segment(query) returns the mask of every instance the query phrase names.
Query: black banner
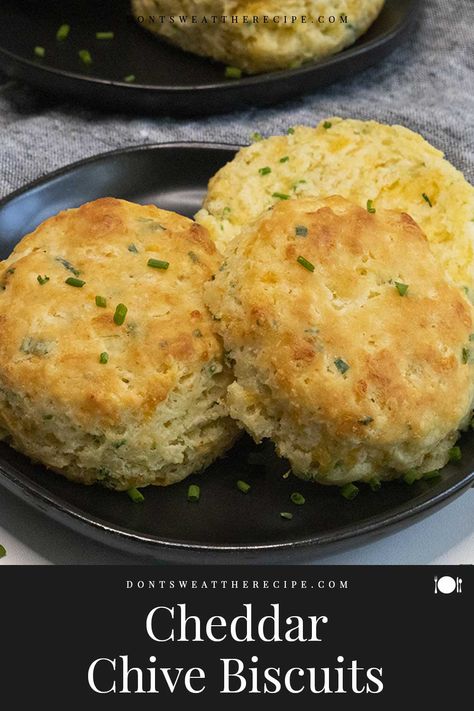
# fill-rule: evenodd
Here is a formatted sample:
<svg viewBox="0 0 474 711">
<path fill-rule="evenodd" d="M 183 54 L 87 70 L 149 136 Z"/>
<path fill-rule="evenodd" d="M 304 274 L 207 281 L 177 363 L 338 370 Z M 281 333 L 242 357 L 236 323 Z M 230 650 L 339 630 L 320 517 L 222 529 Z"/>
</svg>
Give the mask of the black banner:
<svg viewBox="0 0 474 711">
<path fill-rule="evenodd" d="M 211 702 L 221 702 L 228 708 L 271 709 L 276 702 L 294 701 L 300 709 L 328 708 L 333 709 L 386 709 L 402 703 L 408 709 L 422 703 L 424 708 L 441 709 L 455 698 L 470 699 L 470 654 L 465 653 L 472 638 L 473 567 L 187 567 L 3 567 L 0 571 L 2 606 L 2 707 L 8 709 L 47 703 L 50 708 L 123 709 L 157 708 L 172 709 L 178 704 L 205 709 Z"/>
</svg>

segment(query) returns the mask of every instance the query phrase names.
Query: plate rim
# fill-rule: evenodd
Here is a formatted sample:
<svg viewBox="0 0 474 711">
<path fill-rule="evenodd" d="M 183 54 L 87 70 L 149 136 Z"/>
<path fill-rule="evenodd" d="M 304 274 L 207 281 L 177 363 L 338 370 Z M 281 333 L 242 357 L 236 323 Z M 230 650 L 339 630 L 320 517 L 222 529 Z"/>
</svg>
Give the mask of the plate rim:
<svg viewBox="0 0 474 711">
<path fill-rule="evenodd" d="M 110 523 L 98 516 L 87 513 L 66 501 L 59 495 L 49 492 L 41 483 L 29 478 L 14 466 L 0 460 L 0 483 L 28 504 L 57 521 L 94 538 L 94 533 L 99 535 L 102 541 L 117 546 L 120 541 L 130 550 L 138 546 L 148 553 L 161 551 L 209 554 L 217 557 L 223 554 L 240 554 L 283 553 L 295 550 L 319 550 L 348 541 L 358 542 L 363 538 L 382 530 L 392 530 L 401 523 L 410 524 L 423 513 L 434 510 L 474 485 L 474 469 L 459 480 L 433 495 L 427 490 L 423 492 L 412 502 L 398 504 L 389 514 L 383 513 L 371 516 L 366 523 L 360 524 L 355 528 L 352 522 L 335 531 L 317 534 L 274 543 L 247 543 L 243 544 L 187 542 L 168 538 L 162 538 Z M 234 144 L 205 141 L 174 141 L 132 145 L 100 153 L 68 164 L 31 181 L 0 199 L 0 210 L 20 196 L 78 168 L 116 156 L 152 150 L 171 149 L 225 150 L 236 151 L 242 146 Z"/>
<path fill-rule="evenodd" d="M 248 75 L 236 80 L 223 80 L 218 82 L 190 85 L 166 85 L 130 83 L 101 78 L 67 70 L 63 70 L 44 64 L 39 63 L 34 57 L 28 58 L 6 49 L 0 45 L 0 55 L 25 67 L 34 71 L 41 71 L 56 78 L 63 78 L 77 82 L 91 84 L 97 87 L 106 86 L 127 89 L 137 92 L 147 92 L 178 95 L 193 92 L 226 91 L 230 93 L 235 90 L 256 85 L 267 85 L 273 82 L 307 75 L 316 70 L 323 70 L 339 63 L 341 57 L 349 61 L 371 50 L 392 40 L 410 24 L 414 17 L 416 9 L 420 6 L 420 0 L 406 0 L 408 4 L 406 12 L 401 21 L 379 36 L 359 46 L 352 45 L 324 59 L 306 64 L 293 69 L 285 69 L 253 75 Z"/>
</svg>

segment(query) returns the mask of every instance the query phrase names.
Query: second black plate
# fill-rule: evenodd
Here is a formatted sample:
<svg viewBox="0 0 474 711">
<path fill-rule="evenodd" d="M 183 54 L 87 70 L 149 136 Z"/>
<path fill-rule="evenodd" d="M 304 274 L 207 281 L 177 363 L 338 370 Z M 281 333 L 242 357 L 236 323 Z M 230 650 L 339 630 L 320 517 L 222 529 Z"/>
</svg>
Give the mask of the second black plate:
<svg viewBox="0 0 474 711">
<path fill-rule="evenodd" d="M 268 105 L 313 90 L 359 71 L 379 61 L 395 48 L 414 19 L 420 0 L 387 0 L 380 15 L 366 34 L 353 46 L 322 61 L 307 64 L 300 68 L 257 75 L 236 80 L 224 79 L 224 65 L 182 51 L 163 42 L 138 26 L 130 14 L 130 0 L 73 0 L 64 4 L 53 0 L 2 0 L 0 7 L 0 67 L 9 74 L 49 92 L 112 109 L 190 115 L 227 112 L 252 105 Z M 70 37 L 64 42 L 56 42 L 57 28 L 64 23 L 71 25 Z M 94 62 L 87 68 L 78 58 L 79 49 L 89 49 Z M 115 32 L 112 41 L 96 40 L 95 33 L 102 30 Z M 34 49 L 37 45 L 46 49 L 44 58 L 35 57 Z M 124 77 L 135 75 L 135 83 L 125 83 Z"/>
<path fill-rule="evenodd" d="M 74 484 L 34 463 L 0 442 L 0 482 L 22 498 L 55 519 L 99 540 L 131 551 L 151 554 L 160 559 L 182 563 L 221 562 L 298 562 L 309 557 L 314 559 L 319 550 L 350 545 L 363 537 L 379 535 L 431 511 L 468 487 L 473 480 L 474 436 L 466 435 L 462 443 L 463 459 L 461 464 L 446 466 L 441 479 L 419 482 L 411 486 L 401 483 L 386 484 L 377 494 L 362 486 L 358 497 L 350 502 L 343 499 L 337 489 L 313 485 L 292 477 L 282 478 L 289 465 L 276 457 L 269 442 L 258 447 L 244 436 L 228 455 L 200 475 L 166 488 L 146 488 L 144 505 L 133 504 L 125 494 Z M 112 152 L 68 167 L 22 189 L 0 202 L 0 258 L 6 257 L 21 237 L 45 219 L 63 209 L 76 206 L 95 198 L 111 196 L 149 203 L 192 216 L 200 206 L 209 178 L 235 154 L 235 147 L 209 144 L 166 144 Z M 202 494 L 199 504 L 187 503 L 186 492 L 190 481 L 199 482 Z M 293 491 L 300 491 L 306 499 L 306 505 L 296 506 L 288 499 Z M 235 486 L 238 479 L 247 480 L 251 485 L 251 492 L 244 496 Z M 280 518 L 281 511 L 293 512 L 292 521 Z"/>
</svg>

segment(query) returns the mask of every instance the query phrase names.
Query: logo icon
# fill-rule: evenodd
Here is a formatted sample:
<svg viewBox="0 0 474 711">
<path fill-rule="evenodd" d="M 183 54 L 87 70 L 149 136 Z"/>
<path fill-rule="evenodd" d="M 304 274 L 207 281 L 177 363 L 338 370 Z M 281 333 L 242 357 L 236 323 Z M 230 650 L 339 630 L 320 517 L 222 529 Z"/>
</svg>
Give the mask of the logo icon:
<svg viewBox="0 0 474 711">
<path fill-rule="evenodd" d="M 434 577 L 434 593 L 436 594 L 441 593 L 446 595 L 454 592 L 458 593 L 462 593 L 462 584 L 463 580 L 459 577 L 454 578 L 450 576 L 443 576 L 439 578 L 436 574 Z"/>
</svg>

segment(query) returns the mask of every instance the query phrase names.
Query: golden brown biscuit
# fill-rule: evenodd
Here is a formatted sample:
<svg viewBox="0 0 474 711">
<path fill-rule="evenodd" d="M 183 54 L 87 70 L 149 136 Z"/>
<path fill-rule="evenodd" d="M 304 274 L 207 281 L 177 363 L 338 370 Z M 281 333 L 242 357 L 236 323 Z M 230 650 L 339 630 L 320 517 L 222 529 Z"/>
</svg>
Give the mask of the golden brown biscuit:
<svg viewBox="0 0 474 711">
<path fill-rule="evenodd" d="M 473 363 L 470 340 L 473 329 L 473 308 L 462 292 L 449 281 L 431 253 L 424 235 L 409 215 L 381 209 L 371 213 L 338 196 L 325 199 L 305 198 L 280 202 L 241 232 L 228 248 L 223 266 L 206 288 L 206 300 L 218 324 L 229 357 L 234 363 L 236 380 L 228 389 L 229 410 L 257 441 L 271 437 L 281 455 L 288 458 L 296 475 L 324 483 L 340 485 L 351 481 L 395 478 L 411 469 L 421 474 L 445 465 L 450 448 L 470 416 L 473 396 Z"/>
<path fill-rule="evenodd" d="M 445 160 L 442 153 L 424 140 L 420 135 L 401 126 L 390 126 L 371 121 L 331 118 L 321 121 L 317 128 L 301 126 L 288 135 L 271 137 L 240 150 L 234 158 L 211 179 L 203 207 L 195 219 L 207 229 L 221 251 L 243 227 L 284 196 L 295 197 L 340 195 L 365 208 L 369 199 L 378 208 L 393 209 L 410 214 L 425 232 L 434 254 L 456 283 L 469 289 L 474 299 L 474 189 L 457 169 Z"/>
<path fill-rule="evenodd" d="M 230 445 L 236 429 L 227 414 L 223 394 L 232 377 L 223 364 L 222 349 L 203 301 L 202 285 L 219 266 L 220 256 L 203 228 L 188 219 L 151 205 L 143 206 L 107 197 L 61 213 L 49 219 L 19 243 L 9 258 L 0 264 L 0 430 L 17 449 L 71 479 L 88 484 L 98 481 L 115 490 L 150 484 L 168 485 L 209 464 Z"/>
<path fill-rule="evenodd" d="M 379 14 L 384 4 L 384 0 L 319 0 L 311 2 L 307 0 L 287 0 L 284 6 L 275 0 L 181 0 L 179 7 L 171 0 L 132 0 L 132 12 L 142 27 L 188 51 L 215 59 L 250 73 L 255 73 L 297 67 L 305 62 L 326 57 L 340 51 L 355 42 L 369 27 Z"/>
</svg>

